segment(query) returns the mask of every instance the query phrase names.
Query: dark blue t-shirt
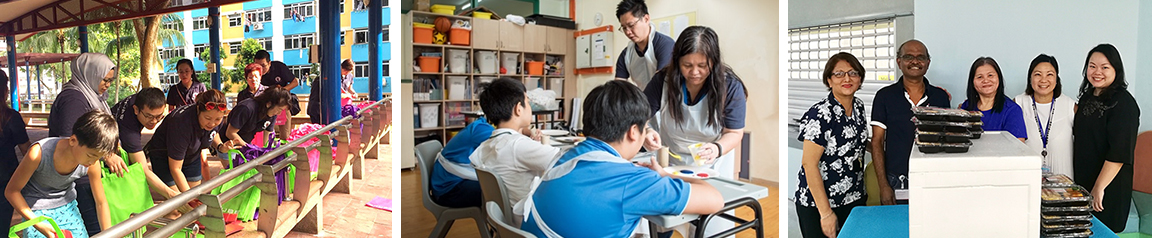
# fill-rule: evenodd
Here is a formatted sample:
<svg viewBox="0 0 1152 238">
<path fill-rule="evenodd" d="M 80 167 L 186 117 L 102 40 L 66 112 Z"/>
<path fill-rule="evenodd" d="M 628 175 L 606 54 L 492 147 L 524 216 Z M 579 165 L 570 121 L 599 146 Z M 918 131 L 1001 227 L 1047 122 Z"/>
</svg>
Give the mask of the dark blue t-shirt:
<svg viewBox="0 0 1152 238">
<path fill-rule="evenodd" d="M 141 130 L 145 127 L 140 123 L 134 108 L 136 93 L 115 104 L 111 109 L 113 116 L 116 120 L 119 132 L 119 136 L 121 147 L 128 153 L 142 152 L 143 148 L 141 141 Z"/>
<path fill-rule="evenodd" d="M 727 83 L 726 102 L 724 102 L 722 124 L 724 128 L 733 129 L 741 129 L 745 127 L 746 104 L 747 100 L 743 83 L 734 76 L 730 74 L 727 78 Z M 653 115 L 661 109 L 662 102 L 661 101 L 664 88 L 665 71 L 660 71 L 654 75 L 654 79 L 649 82 L 646 88 L 644 88 L 644 93 L 650 105 L 650 115 Z M 701 98 L 707 93 L 702 90 L 695 100 L 691 100 L 685 104 L 690 106 L 699 103 Z M 685 80 L 681 77 L 682 86 Z M 680 89 L 683 90 L 683 85 Z"/>
<path fill-rule="evenodd" d="M 11 175 L 19 164 L 16 153 L 15 146 L 28 142 L 29 138 L 21 115 L 15 110 L 7 108 L 0 108 L 0 110 L 5 110 L 8 117 L 6 121 L 3 121 L 3 130 L 0 134 L 0 180 L 6 181 L 10 179 Z"/>
<path fill-rule="evenodd" d="M 446 145 L 440 153 L 446 159 L 453 162 L 463 164 L 472 164 L 469 157 L 478 146 L 492 136 L 494 127 L 487 122 L 485 118 L 481 118 L 471 123 L 459 132 Z M 433 194 L 437 195 L 446 193 L 458 184 L 464 179 L 450 173 L 437 161 L 434 165 L 430 178 L 432 186 Z"/>
<path fill-rule="evenodd" d="M 992 110 L 980 111 L 983 115 L 982 120 L 983 124 L 982 129 L 986 131 L 1007 131 L 1017 138 L 1028 138 L 1025 124 L 1022 113 L 1022 108 L 1010 98 L 1005 97 L 1004 104 L 1000 112 L 993 112 Z M 960 106 L 960 108 L 968 108 L 968 102 L 966 99 Z"/>
<path fill-rule="evenodd" d="M 145 152 L 151 163 L 154 171 L 167 171 L 168 165 L 168 159 L 186 160 L 183 167 L 200 166 L 200 150 L 207 148 L 210 143 L 211 137 L 210 131 L 202 129 L 199 125 L 199 114 L 195 104 L 190 104 L 178 108 L 169 115 L 157 128 L 153 137 L 145 147 Z"/>
<path fill-rule="evenodd" d="M 74 123 L 84 114 L 94 109 L 88 103 L 81 91 L 74 90 L 63 90 L 57 96 L 52 105 L 53 105 L 48 119 L 49 137 L 67 137 L 72 135 Z"/>
<path fill-rule="evenodd" d="M 652 41 L 652 45 L 653 49 L 648 49 L 649 53 L 654 52 L 657 63 L 657 70 L 661 69 L 668 65 L 672 62 L 672 53 L 674 48 L 675 40 L 668 36 L 658 32 L 656 32 Z M 626 46 L 617 59 L 615 77 L 618 78 L 629 78 L 630 76 L 625 60 L 628 48 Z M 643 56 L 645 52 L 637 52 L 637 54 Z M 628 44 L 635 44 L 633 41 Z"/>
<path fill-rule="evenodd" d="M 227 127 L 233 127 L 239 129 L 238 134 L 242 140 L 247 143 L 251 143 L 255 137 L 255 133 L 268 129 L 271 125 L 275 123 L 276 116 L 268 117 L 261 109 L 253 99 L 246 99 L 236 104 L 228 115 L 227 125 L 220 126 L 218 131 L 224 140 Z"/>
<path fill-rule="evenodd" d="M 906 94 L 903 76 L 897 82 L 881 89 L 877 92 L 874 98 L 871 115 L 871 125 L 878 126 L 885 129 L 884 156 L 886 173 L 890 176 L 908 175 L 908 163 L 915 137 L 915 127 L 911 120 L 913 114 L 911 110 L 913 106 Z M 929 79 L 924 78 L 925 94 L 917 106 L 927 106 L 943 108 L 950 108 L 950 95 L 943 89 L 930 84 Z M 908 181 L 898 181 L 904 184 Z M 890 183 L 896 183 L 890 179 Z"/>
</svg>

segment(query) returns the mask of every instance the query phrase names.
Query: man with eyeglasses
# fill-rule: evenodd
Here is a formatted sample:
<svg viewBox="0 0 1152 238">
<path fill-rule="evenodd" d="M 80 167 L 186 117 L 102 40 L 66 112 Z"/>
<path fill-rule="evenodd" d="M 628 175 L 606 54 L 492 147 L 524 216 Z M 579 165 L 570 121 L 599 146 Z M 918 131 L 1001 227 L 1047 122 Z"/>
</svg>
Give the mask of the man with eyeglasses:
<svg viewBox="0 0 1152 238">
<path fill-rule="evenodd" d="M 151 166 L 143 151 L 141 132 L 144 128 L 152 130 L 162 121 L 167 111 L 166 99 L 163 91 L 158 88 L 147 88 L 120 101 L 111 108 L 113 117 L 116 119 L 119 132 L 120 146 L 128 155 L 129 159 L 134 163 L 142 163 L 148 184 L 159 194 L 166 198 L 171 198 L 179 193 L 167 187 L 163 181 L 151 170 Z"/>
<path fill-rule="evenodd" d="M 926 46 L 918 40 L 910 40 L 902 43 L 897 53 L 897 62 L 902 74 L 897 82 L 881 89 L 875 95 L 871 114 L 872 136 L 872 150 L 873 166 L 877 176 L 880 189 L 880 196 L 882 205 L 907 204 L 908 172 L 909 158 L 914 140 L 915 128 L 911 120 L 913 115 L 911 109 L 916 106 L 926 106 L 948 108 L 950 104 L 950 95 L 942 88 L 931 85 L 925 75 L 930 63 L 930 57 Z"/>
<path fill-rule="evenodd" d="M 616 14 L 621 25 L 619 29 L 632 41 L 621 53 L 617 60 L 615 78 L 622 80 L 630 80 L 643 90 L 647 85 L 656 71 L 670 64 L 675 40 L 668 36 L 655 31 L 653 26 L 650 22 L 650 16 L 644 0 L 623 0 L 618 4 Z"/>
</svg>

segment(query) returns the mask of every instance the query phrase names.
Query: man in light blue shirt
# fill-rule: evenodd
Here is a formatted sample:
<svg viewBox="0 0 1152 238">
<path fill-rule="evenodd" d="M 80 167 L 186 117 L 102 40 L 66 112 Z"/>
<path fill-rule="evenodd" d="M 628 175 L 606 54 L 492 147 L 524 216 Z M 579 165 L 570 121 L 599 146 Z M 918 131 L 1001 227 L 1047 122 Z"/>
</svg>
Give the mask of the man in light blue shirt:
<svg viewBox="0 0 1152 238">
<path fill-rule="evenodd" d="M 585 114 L 583 121 L 588 139 L 565 153 L 541 179 L 542 181 L 526 202 L 527 218 L 520 228 L 541 237 L 630 237 L 643 222 L 641 217 L 649 215 L 709 214 L 719 211 L 724 205 L 722 196 L 714 187 L 699 179 L 673 178 L 654 160 L 634 166 L 629 160 L 637 154 L 644 142 L 645 125 L 648 120 L 649 110 L 645 97 L 638 87 L 624 81 L 610 81 L 590 91 L 583 108 Z"/>
</svg>

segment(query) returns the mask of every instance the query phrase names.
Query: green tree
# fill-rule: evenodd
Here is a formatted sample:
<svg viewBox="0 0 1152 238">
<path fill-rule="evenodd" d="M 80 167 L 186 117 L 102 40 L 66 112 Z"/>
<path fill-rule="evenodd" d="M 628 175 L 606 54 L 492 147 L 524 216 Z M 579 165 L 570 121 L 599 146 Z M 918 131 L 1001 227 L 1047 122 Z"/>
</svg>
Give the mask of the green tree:
<svg viewBox="0 0 1152 238">
<path fill-rule="evenodd" d="M 236 83 L 245 81 L 244 68 L 249 64 L 253 63 L 256 52 L 264 49 L 263 45 L 254 39 L 245 39 L 241 44 L 241 48 L 236 57 L 234 64 L 234 70 L 232 70 L 228 73 L 231 82 Z"/>
</svg>

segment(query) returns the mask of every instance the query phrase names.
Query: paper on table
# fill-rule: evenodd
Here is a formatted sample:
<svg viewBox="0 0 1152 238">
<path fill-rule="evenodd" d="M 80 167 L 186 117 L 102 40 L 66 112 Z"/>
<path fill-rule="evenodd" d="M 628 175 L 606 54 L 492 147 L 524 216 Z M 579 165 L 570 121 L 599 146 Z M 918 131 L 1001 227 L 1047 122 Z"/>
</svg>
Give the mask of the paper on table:
<svg viewBox="0 0 1152 238">
<path fill-rule="evenodd" d="M 366 206 L 388 211 L 393 211 L 393 200 L 391 199 L 380 197 L 375 197 L 375 198 L 366 204 Z"/>
</svg>

